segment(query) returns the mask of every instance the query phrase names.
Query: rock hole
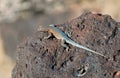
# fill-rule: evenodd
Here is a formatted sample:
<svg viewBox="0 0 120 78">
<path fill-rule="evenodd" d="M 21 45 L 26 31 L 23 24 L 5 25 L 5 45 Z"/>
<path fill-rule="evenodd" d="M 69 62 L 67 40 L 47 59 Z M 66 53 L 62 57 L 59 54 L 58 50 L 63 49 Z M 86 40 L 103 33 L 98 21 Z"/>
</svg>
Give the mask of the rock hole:
<svg viewBox="0 0 120 78">
<path fill-rule="evenodd" d="M 104 76 L 108 75 L 106 74 L 105 72 Z"/>
<path fill-rule="evenodd" d="M 114 72 L 113 74 L 113 78 L 114 78 L 117 72 Z"/>
<path fill-rule="evenodd" d="M 20 77 L 22 77 L 22 73 L 20 71 Z"/>
<path fill-rule="evenodd" d="M 79 35 L 76 36 L 79 37 Z"/>
<path fill-rule="evenodd" d="M 55 64 L 51 66 L 51 69 L 54 70 L 56 68 L 56 64 Z"/>
<path fill-rule="evenodd" d="M 38 39 L 41 41 L 42 41 L 42 38 Z"/>
<path fill-rule="evenodd" d="M 120 53 L 120 50 L 118 50 L 116 51 Z"/>
<path fill-rule="evenodd" d="M 99 13 L 96 15 L 101 16 L 103 15 Z"/>
<path fill-rule="evenodd" d="M 81 28 L 82 31 L 85 27 L 85 25 L 82 25 Z"/>
<path fill-rule="evenodd" d="M 35 56 L 33 60 L 36 60 L 36 58 Z"/>
<path fill-rule="evenodd" d="M 38 64 L 38 61 L 34 62 L 37 64 Z"/>
<path fill-rule="evenodd" d="M 73 56 L 71 56 L 70 59 L 71 63 L 73 60 Z"/>
<path fill-rule="evenodd" d="M 78 29 L 80 26 L 78 23 L 77 25 Z"/>
<path fill-rule="evenodd" d="M 28 67 L 27 63 L 26 66 L 25 64 L 26 68 Z"/>
<path fill-rule="evenodd" d="M 81 25 L 81 26 L 78 24 L 77 23 L 77 27 L 81 29 L 79 30 L 83 30 L 85 27 L 85 25 Z"/>
</svg>

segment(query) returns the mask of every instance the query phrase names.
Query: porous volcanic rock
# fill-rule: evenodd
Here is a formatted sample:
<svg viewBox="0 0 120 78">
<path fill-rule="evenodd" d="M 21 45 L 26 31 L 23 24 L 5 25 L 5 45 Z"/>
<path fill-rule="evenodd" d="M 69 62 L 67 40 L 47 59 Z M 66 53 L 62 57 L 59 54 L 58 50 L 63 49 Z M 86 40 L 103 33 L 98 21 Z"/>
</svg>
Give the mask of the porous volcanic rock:
<svg viewBox="0 0 120 78">
<path fill-rule="evenodd" d="M 104 15 L 97 13 L 85 12 L 80 16 L 74 19 L 63 24 L 57 25 L 55 26 L 61 29 L 62 31 L 67 32 L 70 34 L 71 39 L 72 39 L 78 43 L 103 54 L 110 58 L 105 58 L 101 56 L 97 55 L 85 50 L 77 48 L 77 47 L 70 45 L 72 44 L 67 44 L 69 47 L 69 51 L 65 51 L 67 50 L 62 46 L 61 45 L 61 40 L 55 39 L 57 38 L 52 37 L 48 39 L 46 39 L 42 38 L 48 35 L 48 33 L 46 32 L 42 32 L 38 31 L 32 36 L 28 38 L 22 43 L 21 43 L 17 49 L 17 54 L 16 65 L 13 70 L 12 77 L 13 78 L 82 78 L 119 78 L 120 75 L 116 75 L 116 73 L 120 71 L 120 23 L 111 18 L 112 17 L 108 15 Z"/>
</svg>

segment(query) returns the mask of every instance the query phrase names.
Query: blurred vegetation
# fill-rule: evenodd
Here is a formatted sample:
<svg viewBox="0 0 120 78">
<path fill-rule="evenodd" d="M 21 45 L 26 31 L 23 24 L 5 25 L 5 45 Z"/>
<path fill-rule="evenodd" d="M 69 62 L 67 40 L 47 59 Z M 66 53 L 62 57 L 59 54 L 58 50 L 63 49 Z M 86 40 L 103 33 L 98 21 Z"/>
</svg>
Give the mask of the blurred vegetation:
<svg viewBox="0 0 120 78">
<path fill-rule="evenodd" d="M 27 37 L 31 35 L 35 32 L 37 27 L 40 25 L 58 24 L 66 22 L 66 21 L 74 18 L 80 16 L 80 14 L 86 11 L 98 12 L 104 14 L 108 14 L 112 16 L 115 20 L 120 21 L 120 4 L 119 0 L 0 0 L 0 67 L 1 65 L 0 72 L 0 78 L 10 78 L 11 71 L 15 64 L 16 46 L 21 42 L 27 38 L 25 37 Z"/>
<path fill-rule="evenodd" d="M 51 14 L 56 13 L 67 12 L 69 10 L 77 10 L 72 13 L 78 13 L 78 14 L 82 12 L 83 11 L 89 10 L 90 11 L 99 12 L 111 15 L 112 16 L 117 20 L 119 20 L 120 15 L 120 11 L 119 10 L 120 4 L 119 0 L 113 0 L 115 1 L 111 0 L 64 0 L 66 1 L 62 0 L 9 0 L 11 1 L 5 0 L 0 0 L 0 22 L 11 22 L 17 20 L 21 18 L 28 18 L 32 16 L 34 17 L 34 16 L 46 14 Z M 77 11 L 79 12 L 76 12 Z"/>
</svg>

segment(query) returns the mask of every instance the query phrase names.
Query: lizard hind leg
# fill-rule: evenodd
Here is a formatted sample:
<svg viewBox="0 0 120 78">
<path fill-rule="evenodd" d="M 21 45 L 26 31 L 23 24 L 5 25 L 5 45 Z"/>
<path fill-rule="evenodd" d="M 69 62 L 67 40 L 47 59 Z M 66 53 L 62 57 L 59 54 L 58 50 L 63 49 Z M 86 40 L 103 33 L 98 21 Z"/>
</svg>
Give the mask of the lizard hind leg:
<svg viewBox="0 0 120 78">
<path fill-rule="evenodd" d="M 66 32 L 65 30 L 65 34 L 66 33 L 68 37 L 71 37 L 71 32 Z"/>
<path fill-rule="evenodd" d="M 69 47 L 66 43 L 65 45 L 65 40 L 62 40 L 61 43 L 62 46 L 66 48 L 66 51 L 69 51 Z"/>
</svg>

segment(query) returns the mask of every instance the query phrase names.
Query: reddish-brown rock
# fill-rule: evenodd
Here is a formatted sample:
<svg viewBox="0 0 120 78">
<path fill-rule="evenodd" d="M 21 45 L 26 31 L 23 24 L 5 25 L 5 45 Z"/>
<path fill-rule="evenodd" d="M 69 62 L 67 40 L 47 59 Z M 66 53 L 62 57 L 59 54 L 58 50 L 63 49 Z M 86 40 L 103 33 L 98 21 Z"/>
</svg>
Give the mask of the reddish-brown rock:
<svg viewBox="0 0 120 78">
<path fill-rule="evenodd" d="M 69 44 L 67 45 L 70 47 L 69 52 L 66 51 L 64 47 L 61 46 L 61 40 L 54 38 L 47 39 L 43 39 L 44 36 L 47 36 L 47 32 L 41 32 L 37 31 L 32 37 L 30 37 L 20 44 L 17 50 L 17 54 L 16 65 L 13 71 L 12 78 L 80 78 L 79 75 L 80 75 L 80 71 L 82 71 L 81 74 L 83 74 L 82 78 L 113 78 L 115 75 L 116 71 L 120 71 L 120 23 L 112 19 L 109 15 L 95 14 L 94 14 L 90 12 L 86 12 L 81 15 L 81 16 L 70 21 L 60 25 L 56 25 L 57 27 L 66 32 L 70 33 L 72 39 L 80 44 L 90 48 L 91 49 L 101 53 L 105 55 L 106 56 L 110 57 L 110 60 L 107 59 L 98 55 L 94 54 L 82 49 L 80 49 Z M 89 69 L 85 70 L 86 66 Z"/>
</svg>

